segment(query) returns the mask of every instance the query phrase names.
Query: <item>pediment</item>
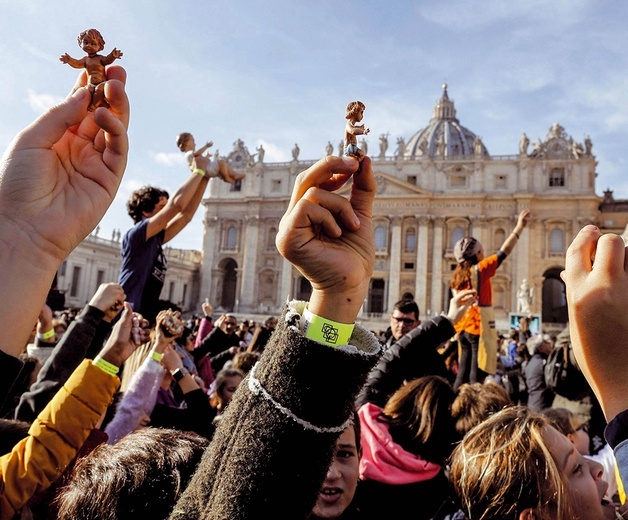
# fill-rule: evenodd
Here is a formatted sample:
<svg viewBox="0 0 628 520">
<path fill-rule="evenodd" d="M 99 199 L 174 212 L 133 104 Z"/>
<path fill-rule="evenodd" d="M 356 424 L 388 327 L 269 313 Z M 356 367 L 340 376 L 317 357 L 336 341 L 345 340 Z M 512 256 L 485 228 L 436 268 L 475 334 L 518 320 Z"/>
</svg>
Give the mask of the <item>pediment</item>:
<svg viewBox="0 0 628 520">
<path fill-rule="evenodd" d="M 399 179 L 386 173 L 375 171 L 374 175 L 377 185 L 376 197 L 381 198 L 395 198 L 412 196 L 413 197 L 432 197 L 432 193 L 413 184 Z M 338 191 L 339 194 L 346 196 L 350 195 L 352 180 Z"/>
</svg>

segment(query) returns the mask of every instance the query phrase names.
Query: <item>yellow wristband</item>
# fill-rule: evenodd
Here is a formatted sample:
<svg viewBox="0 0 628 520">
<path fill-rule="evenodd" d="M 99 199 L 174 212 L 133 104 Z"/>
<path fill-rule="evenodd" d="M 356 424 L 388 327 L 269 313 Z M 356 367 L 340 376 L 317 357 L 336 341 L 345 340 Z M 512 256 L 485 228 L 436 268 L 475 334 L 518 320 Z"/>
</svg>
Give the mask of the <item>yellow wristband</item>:
<svg viewBox="0 0 628 520">
<path fill-rule="evenodd" d="M 159 353 L 159 352 L 154 351 L 152 352 L 151 353 L 151 358 L 158 362 L 161 362 L 163 358 L 163 353 Z"/>
<path fill-rule="evenodd" d="M 39 333 L 37 334 L 40 339 L 42 339 L 46 340 L 52 338 L 55 334 L 55 330 L 53 329 L 50 330 L 42 333 Z"/>
<path fill-rule="evenodd" d="M 200 175 L 202 177 L 206 176 L 205 175 L 205 171 L 200 168 L 197 168 L 193 170 L 193 173 L 196 174 Z"/>
<path fill-rule="evenodd" d="M 97 356 L 92 362 L 93 365 L 96 366 L 108 374 L 113 376 L 117 375 L 119 371 L 119 367 L 116 366 L 108 362 L 99 356 Z"/>
<path fill-rule="evenodd" d="M 315 340 L 331 346 L 347 345 L 354 328 L 354 324 L 346 324 L 337 322 L 315 315 L 306 307 L 303 313 L 303 317 L 305 321 L 304 334 L 306 338 Z"/>
</svg>

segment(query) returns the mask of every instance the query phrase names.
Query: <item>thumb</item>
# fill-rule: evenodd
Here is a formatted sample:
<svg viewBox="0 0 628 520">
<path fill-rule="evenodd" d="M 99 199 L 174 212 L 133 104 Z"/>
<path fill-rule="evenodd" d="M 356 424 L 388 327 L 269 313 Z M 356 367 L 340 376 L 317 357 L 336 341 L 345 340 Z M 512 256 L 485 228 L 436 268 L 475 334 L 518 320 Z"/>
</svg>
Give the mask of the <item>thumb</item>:
<svg viewBox="0 0 628 520">
<path fill-rule="evenodd" d="M 81 122 L 87 114 L 87 107 L 91 99 L 91 93 L 84 87 L 79 89 L 60 103 L 47 111 L 24 130 L 18 137 L 16 145 L 16 149 L 25 148 L 49 148 L 59 141 L 65 132 L 71 127 Z"/>
</svg>

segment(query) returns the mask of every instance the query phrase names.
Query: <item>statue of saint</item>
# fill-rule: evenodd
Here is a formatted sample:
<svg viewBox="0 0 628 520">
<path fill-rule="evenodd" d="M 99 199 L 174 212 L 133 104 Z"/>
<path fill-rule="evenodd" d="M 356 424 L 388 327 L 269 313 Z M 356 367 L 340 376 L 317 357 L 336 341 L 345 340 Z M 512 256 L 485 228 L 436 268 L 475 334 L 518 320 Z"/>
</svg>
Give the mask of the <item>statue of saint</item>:
<svg viewBox="0 0 628 520">
<path fill-rule="evenodd" d="M 592 143 L 589 135 L 588 134 L 585 138 L 584 142 L 585 148 L 585 154 L 589 156 L 590 156 L 592 152 L 591 153 L 592 147 Z"/>
<path fill-rule="evenodd" d="M 524 132 L 521 137 L 519 145 L 520 154 L 523 155 L 527 155 L 527 150 L 530 142 L 525 132 Z"/>
<path fill-rule="evenodd" d="M 388 149 L 388 134 L 380 134 L 379 139 L 380 157 L 385 157 L 387 149 Z"/>
<path fill-rule="evenodd" d="M 404 157 L 406 146 L 405 141 L 403 137 L 398 137 L 397 140 L 397 147 L 395 153 L 395 158 L 400 159 Z"/>
<path fill-rule="evenodd" d="M 326 154 L 327 156 L 331 156 L 333 153 L 333 146 L 331 142 L 329 140 L 326 147 Z"/>
<path fill-rule="evenodd" d="M 529 284 L 526 278 L 524 278 L 520 286 L 518 293 L 518 313 L 530 313 L 533 300 L 533 288 Z"/>
<path fill-rule="evenodd" d="M 292 150 L 292 156 L 294 161 L 297 161 L 300 152 L 300 148 L 299 148 L 297 143 L 296 142 Z"/>
</svg>

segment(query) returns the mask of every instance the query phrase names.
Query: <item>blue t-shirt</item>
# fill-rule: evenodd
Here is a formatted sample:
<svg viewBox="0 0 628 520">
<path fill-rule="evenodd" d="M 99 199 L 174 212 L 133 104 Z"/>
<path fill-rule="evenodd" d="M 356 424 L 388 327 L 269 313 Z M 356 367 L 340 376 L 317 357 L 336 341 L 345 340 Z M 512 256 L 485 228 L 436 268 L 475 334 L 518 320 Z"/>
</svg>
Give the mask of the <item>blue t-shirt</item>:
<svg viewBox="0 0 628 520">
<path fill-rule="evenodd" d="M 156 318 L 159 296 L 164 283 L 167 267 L 167 262 L 162 247 L 165 235 L 165 229 L 146 240 L 146 231 L 149 220 L 145 219 L 129 230 L 123 237 L 121 249 L 122 263 L 119 281 L 125 292 L 127 301 L 133 306 L 133 310 L 140 313 L 151 322 Z"/>
</svg>

